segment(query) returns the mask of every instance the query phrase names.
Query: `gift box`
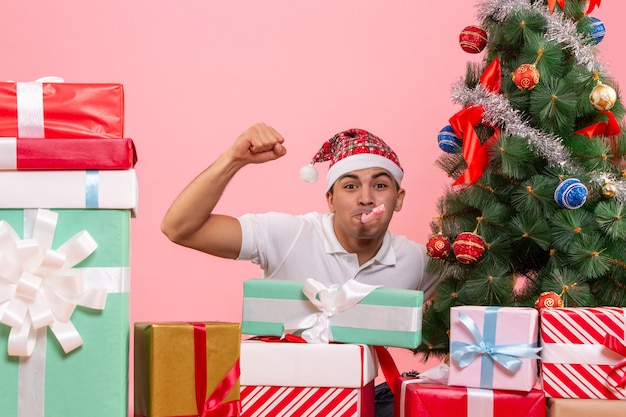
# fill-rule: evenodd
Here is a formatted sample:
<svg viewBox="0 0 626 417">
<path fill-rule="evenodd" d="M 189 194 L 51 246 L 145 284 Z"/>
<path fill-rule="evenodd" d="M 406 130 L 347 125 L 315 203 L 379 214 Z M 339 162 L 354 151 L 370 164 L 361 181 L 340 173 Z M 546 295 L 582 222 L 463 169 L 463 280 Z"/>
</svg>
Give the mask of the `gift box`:
<svg viewBox="0 0 626 417">
<path fill-rule="evenodd" d="M 124 126 L 124 94 L 122 85 L 109 83 L 92 84 L 34 81 L 32 82 L 0 82 L 0 137 L 49 138 L 83 138 L 87 137 L 112 138 L 123 138 Z"/>
<path fill-rule="evenodd" d="M 546 413 L 546 400 L 542 389 L 533 389 L 527 392 L 449 386 L 444 384 L 423 383 L 421 379 L 399 378 L 395 381 L 397 394 L 394 399 L 394 416 L 403 417 L 544 417 Z"/>
<path fill-rule="evenodd" d="M 626 413 L 626 402 L 620 401 L 615 401 L 596 399 L 575 399 L 553 398 L 547 398 L 547 405 L 548 409 L 547 413 L 548 417 L 587 417 L 591 416 L 614 417 L 623 417 Z"/>
<path fill-rule="evenodd" d="M 100 138 L 78 139 L 52 138 L 0 138 L 0 170 L 79 170 L 112 169 L 122 170 L 132 168 L 137 160 L 136 150 L 132 139 L 124 138 L 98 139 Z"/>
<path fill-rule="evenodd" d="M 506 390 L 531 391 L 537 380 L 537 367 L 538 353 L 541 348 L 537 348 L 538 330 L 538 312 L 535 308 L 503 307 L 459 306 L 450 309 L 450 371 L 448 385 Z"/>
<path fill-rule="evenodd" d="M 126 170 L 104 170 L 6 171 L 0 171 L 0 194 L 3 198 L 0 202 L 0 208 L 72 208 L 131 209 L 135 216 L 138 200 L 138 187 L 136 174 L 134 169 Z"/>
<path fill-rule="evenodd" d="M 377 374 L 377 365 L 373 349 L 367 345 L 351 344 L 270 343 L 246 340 L 241 343 L 241 387 L 242 417 L 262 415 L 270 417 L 275 416 L 304 416 L 334 417 L 351 416 L 374 417 L 374 380 Z"/>
<path fill-rule="evenodd" d="M 2 396 L 0 403 L 0 415 L 4 417 L 88 417 L 126 416 L 128 406 L 128 342 L 129 336 L 130 214 L 128 210 L 0 210 L 0 319 L 0 389 Z M 35 329 L 35 319 L 40 323 L 44 311 L 47 303 L 56 306 L 53 323 Z M 32 314 L 23 317 L 18 314 L 26 303 Z M 64 321 L 60 312 L 72 313 L 68 321 Z M 19 318 L 21 322 L 6 325 Z M 29 332 L 26 338 L 20 330 Z M 40 254 L 44 255 L 39 267 Z M 65 259 L 65 263 L 56 262 Z"/>
<path fill-rule="evenodd" d="M 626 309 L 618 307 L 591 307 L 587 308 L 574 308 L 542 309 L 540 322 L 542 351 L 541 372 L 544 389 L 548 397 L 569 398 L 626 399 L 626 360 L 625 321 Z"/>
<path fill-rule="evenodd" d="M 301 334 L 307 341 L 314 343 L 326 343 L 330 341 L 411 348 L 415 348 L 421 341 L 423 292 L 419 291 L 388 289 L 362 284 L 354 280 L 349 281 L 341 287 L 325 287 L 315 280 L 295 281 L 264 279 L 252 279 L 244 282 L 242 333 L 253 335 L 268 335 L 281 336 L 285 333 Z"/>
<path fill-rule="evenodd" d="M 231 417 L 239 416 L 240 410 L 239 360 L 240 344 L 240 324 L 219 322 L 165 322 L 161 323 L 134 323 L 134 416 L 139 417 L 153 417 L 210 416 Z"/>
</svg>

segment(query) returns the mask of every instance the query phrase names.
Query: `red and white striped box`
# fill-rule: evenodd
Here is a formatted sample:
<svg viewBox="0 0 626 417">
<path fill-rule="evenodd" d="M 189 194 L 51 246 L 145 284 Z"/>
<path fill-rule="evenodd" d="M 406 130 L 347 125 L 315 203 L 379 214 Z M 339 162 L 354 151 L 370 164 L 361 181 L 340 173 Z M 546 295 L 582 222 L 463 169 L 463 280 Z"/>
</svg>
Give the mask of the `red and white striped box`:
<svg viewBox="0 0 626 417">
<path fill-rule="evenodd" d="M 540 323 L 542 347 L 541 358 L 541 371 L 544 391 L 548 397 L 561 398 L 626 399 L 626 388 L 619 382 L 624 378 L 626 369 L 626 343 L 625 339 L 626 309 L 618 307 L 588 307 L 584 308 L 570 308 L 542 309 Z"/>
<path fill-rule="evenodd" d="M 270 343 L 255 341 L 243 341 L 241 345 L 240 365 L 241 369 L 241 385 L 242 417 L 308 416 L 313 417 L 374 417 L 374 380 L 377 375 L 378 364 L 372 348 L 365 345 L 351 344 Z"/>
</svg>

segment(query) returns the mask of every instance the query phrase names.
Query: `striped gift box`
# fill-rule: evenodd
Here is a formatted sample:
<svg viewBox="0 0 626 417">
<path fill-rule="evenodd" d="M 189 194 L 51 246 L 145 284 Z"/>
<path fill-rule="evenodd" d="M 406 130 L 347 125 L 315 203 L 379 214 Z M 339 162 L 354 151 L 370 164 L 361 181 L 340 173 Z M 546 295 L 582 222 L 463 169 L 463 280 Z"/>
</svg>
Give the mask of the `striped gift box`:
<svg viewBox="0 0 626 417">
<path fill-rule="evenodd" d="M 377 370 L 377 364 L 372 348 L 364 345 L 344 344 L 268 343 L 255 341 L 243 341 L 241 345 L 241 387 L 242 417 L 304 416 L 317 417 L 333 416 L 338 417 L 374 417 L 374 380 Z"/>
<path fill-rule="evenodd" d="M 279 416 L 293 416 L 297 417 L 306 415 L 313 417 L 344 416 L 374 416 L 369 413 L 362 413 L 361 397 L 362 389 L 355 388 L 323 387 L 289 387 L 267 386 L 243 386 L 241 393 L 243 412 L 242 417 Z M 373 400 L 373 381 L 364 388 L 368 391 L 372 391 L 371 397 Z"/>
<path fill-rule="evenodd" d="M 618 386 L 625 375 L 625 364 L 626 347 L 625 343 L 626 309 L 617 307 L 597 307 L 593 308 L 571 308 L 545 309 L 541 311 L 541 335 L 543 350 L 541 354 L 541 371 L 544 390 L 547 396 L 557 398 L 626 399 L 626 388 Z"/>
</svg>

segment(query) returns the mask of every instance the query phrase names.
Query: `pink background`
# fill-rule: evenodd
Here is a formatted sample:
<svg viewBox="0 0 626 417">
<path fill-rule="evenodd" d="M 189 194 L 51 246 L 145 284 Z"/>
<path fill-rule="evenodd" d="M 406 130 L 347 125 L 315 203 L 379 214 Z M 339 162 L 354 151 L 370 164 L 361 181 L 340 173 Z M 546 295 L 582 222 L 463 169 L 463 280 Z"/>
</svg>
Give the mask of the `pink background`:
<svg viewBox="0 0 626 417">
<path fill-rule="evenodd" d="M 259 276 L 258 268 L 250 263 L 219 259 L 172 244 L 161 234 L 159 226 L 164 213 L 179 191 L 252 123 L 265 120 L 285 136 L 289 155 L 271 164 L 247 167 L 233 180 L 215 211 L 234 215 L 271 210 L 299 213 L 326 209 L 321 181 L 312 186 L 299 180 L 299 168 L 309 160 L 325 140 L 338 131 L 361 126 L 384 138 L 399 155 L 404 168 L 407 196 L 403 210 L 395 216 L 391 231 L 425 242 L 429 235 L 428 223 L 436 213 L 434 204 L 450 181 L 433 164 L 440 153 L 436 139 L 438 131 L 459 108 L 450 101 L 450 86 L 464 75 L 466 62 L 480 60 L 483 56 L 464 53 L 458 45 L 458 34 L 466 25 L 477 24 L 475 2 L 467 0 L 431 1 L 296 1 L 124 0 L 90 1 L 76 0 L 38 1 L 8 0 L 3 3 L 0 35 L 3 40 L 0 79 L 26 81 L 49 75 L 59 75 L 69 82 L 119 82 L 126 87 L 126 136 L 135 140 L 139 156 L 140 205 L 138 217 L 132 221 L 132 321 L 240 320 L 243 280 Z M 608 32 L 600 47 L 609 72 L 617 82 L 626 80 L 622 43 L 626 33 L 624 22 L 626 6 L 622 1 L 606 0 L 593 14 L 604 22 Z M 398 349 L 393 351 L 401 369 L 421 369 L 424 365 L 407 351 Z M 319 170 L 323 179 L 326 166 Z"/>
</svg>

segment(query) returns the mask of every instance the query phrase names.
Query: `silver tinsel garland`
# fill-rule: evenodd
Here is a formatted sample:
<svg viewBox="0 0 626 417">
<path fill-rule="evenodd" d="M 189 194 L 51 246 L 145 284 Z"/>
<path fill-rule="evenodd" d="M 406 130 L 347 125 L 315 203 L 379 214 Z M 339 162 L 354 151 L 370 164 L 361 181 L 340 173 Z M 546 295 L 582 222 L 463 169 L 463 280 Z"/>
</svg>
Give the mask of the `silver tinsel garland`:
<svg viewBox="0 0 626 417">
<path fill-rule="evenodd" d="M 452 88 L 452 100 L 463 106 L 471 104 L 484 106 L 483 120 L 487 123 L 499 126 L 509 133 L 526 139 L 535 153 L 546 160 L 550 166 L 569 175 L 585 172 L 571 157 L 569 150 L 563 145 L 560 137 L 532 127 L 519 111 L 513 108 L 508 100 L 502 95 L 489 91 L 479 84 L 476 88 L 470 89 L 461 78 Z M 602 71 L 603 65 L 597 61 L 593 48 L 586 37 L 577 32 L 575 24 L 557 9 L 551 15 L 542 2 L 532 2 L 528 0 L 487 0 L 478 5 L 478 17 L 482 21 L 488 17 L 498 22 L 502 22 L 518 8 L 528 8 L 543 14 L 547 21 L 546 39 L 562 44 L 571 51 L 577 63 L 591 71 Z M 618 180 L 613 174 L 605 173 L 591 174 L 591 181 L 599 187 L 608 182 L 614 184 L 616 188 L 615 200 L 626 201 L 626 181 Z"/>
</svg>

